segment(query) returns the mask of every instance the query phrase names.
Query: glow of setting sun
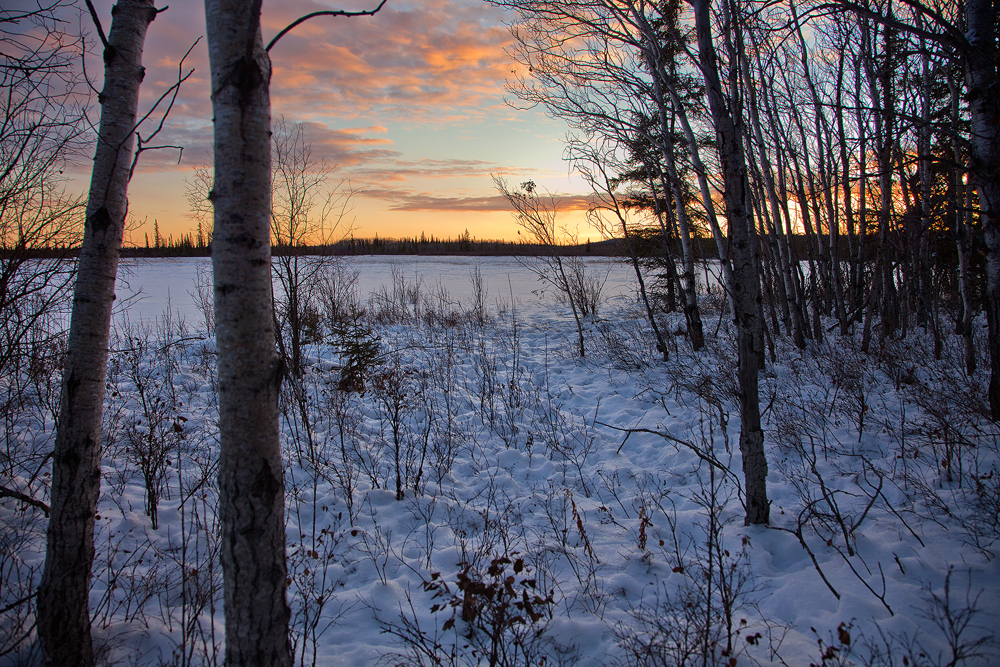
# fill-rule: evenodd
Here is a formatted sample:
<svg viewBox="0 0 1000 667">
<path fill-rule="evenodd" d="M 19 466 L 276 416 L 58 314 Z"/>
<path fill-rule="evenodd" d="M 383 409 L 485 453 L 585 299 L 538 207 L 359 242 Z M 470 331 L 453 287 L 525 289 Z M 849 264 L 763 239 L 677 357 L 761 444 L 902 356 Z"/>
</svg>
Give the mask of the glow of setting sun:
<svg viewBox="0 0 1000 667">
<path fill-rule="evenodd" d="M 511 39 L 500 11 L 478 0 L 415 0 L 389 3 L 376 16 L 311 21 L 284 36 L 270 52 L 273 67 L 271 84 L 272 116 L 289 124 L 304 123 L 313 158 L 332 168 L 327 186 L 353 191 L 350 219 L 356 236 L 411 237 L 423 233 L 441 238 L 460 236 L 467 229 L 475 238 L 516 240 L 518 226 L 493 187 L 492 174 L 506 174 L 512 181 L 533 180 L 553 192 L 577 197 L 587 189 L 581 181 L 571 178 L 562 157 L 567 126 L 536 110 L 522 111 L 506 106 L 504 85 L 514 66 L 504 51 Z M 211 165 L 212 124 L 207 51 L 203 39 L 183 64 L 195 73 L 186 81 L 156 143 L 184 149 L 170 148 L 144 152 L 130 187 L 131 241 L 141 246 L 156 222 L 162 237 L 184 235 L 196 227 L 185 192 L 195 169 Z M 147 73 L 142 92 L 142 107 L 149 108 L 177 79 L 178 59 L 205 29 L 202 12 L 169 9 L 151 25 L 145 51 Z M 295 18 L 315 8 L 305 0 L 264 5 L 264 42 Z M 563 210 L 558 224 L 579 233 L 581 240 L 599 237 L 578 205 Z M 90 166 L 80 163 L 71 186 L 84 191 Z M 87 71 L 101 72 L 99 51 L 92 51 Z M 350 1 L 343 9 L 364 9 L 366 3 Z M 110 11 L 110 0 L 97 3 L 99 11 Z"/>
</svg>

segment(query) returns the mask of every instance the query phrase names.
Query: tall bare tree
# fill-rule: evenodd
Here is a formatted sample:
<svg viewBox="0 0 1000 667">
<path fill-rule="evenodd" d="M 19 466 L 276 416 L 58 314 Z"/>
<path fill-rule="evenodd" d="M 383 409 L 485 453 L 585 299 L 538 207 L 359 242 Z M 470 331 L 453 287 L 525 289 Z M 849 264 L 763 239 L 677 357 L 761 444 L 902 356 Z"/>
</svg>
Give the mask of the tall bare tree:
<svg viewBox="0 0 1000 667">
<path fill-rule="evenodd" d="M 972 125 L 971 130 L 971 159 L 970 172 L 978 192 L 987 251 L 987 274 L 986 307 L 989 330 L 988 343 L 991 359 L 991 376 L 989 388 L 989 400 L 993 421 L 1000 421 L 1000 125 L 997 121 L 1000 116 L 1000 48 L 997 29 L 998 5 L 990 0 L 966 0 L 965 28 L 968 39 L 963 51 Z"/>
<path fill-rule="evenodd" d="M 759 275 L 759 262 L 756 251 L 755 229 L 750 208 L 750 188 L 743 137 L 740 94 L 737 84 L 726 94 L 722 86 L 717 53 L 712 33 L 711 7 L 708 0 L 692 0 L 697 34 L 699 64 L 705 80 L 707 95 L 717 138 L 719 157 L 723 173 L 723 191 L 731 248 L 733 281 L 728 288 L 733 291 L 737 332 L 738 366 L 737 390 L 739 395 L 741 419 L 740 445 L 745 479 L 746 524 L 768 524 L 770 504 L 766 492 L 767 463 L 764 451 L 764 436 L 761 422 L 758 379 L 763 350 L 763 329 Z M 730 51 L 730 81 L 735 84 L 739 80 L 737 58 L 742 50 L 737 47 L 736 52 Z M 738 34 L 739 27 L 732 19 L 731 7 L 726 8 L 728 28 Z"/>
<path fill-rule="evenodd" d="M 45 565 L 38 593 L 38 630 L 46 663 L 59 666 L 93 665 L 93 655 L 88 604 L 94 550 L 93 535 L 100 481 L 100 434 L 110 323 L 117 269 L 127 207 L 127 193 L 137 116 L 139 87 L 143 78 L 142 53 L 147 28 L 157 13 L 152 0 L 120 0 L 115 9 L 110 32 L 104 41 L 105 83 L 100 95 L 101 119 L 85 221 L 62 386 L 62 397 L 53 459 L 51 509 Z"/>
<path fill-rule="evenodd" d="M 283 369 L 275 347 L 271 294 L 271 169 L 269 81 L 272 69 L 260 33 L 260 0 L 250 3 L 239 0 L 206 0 L 205 5 L 211 71 L 215 150 L 213 187 L 209 197 L 214 206 L 213 259 L 216 336 L 218 350 L 220 459 L 219 478 L 226 627 L 226 665 L 284 666 L 292 663 L 288 624 L 290 612 L 287 602 L 284 517 L 284 488 L 279 436 L 278 398 Z"/>
<path fill-rule="evenodd" d="M 226 625 L 226 665 L 282 667 L 292 662 L 288 627 L 290 612 L 286 596 L 286 573 L 283 476 L 279 435 L 279 391 L 285 368 L 276 350 L 272 295 L 271 237 L 272 223 L 271 176 L 270 50 L 280 38 L 304 21 L 321 16 L 366 16 L 379 12 L 385 0 L 373 10 L 356 11 L 324 10 L 302 16 L 278 33 L 265 48 L 261 36 L 261 1 L 206 0 L 205 7 L 210 60 L 214 119 L 214 174 L 209 198 L 215 211 L 212 245 L 216 341 L 218 350 L 220 462 L 219 482 Z M 295 161 L 308 160 L 308 153 L 295 156 L 295 146 L 288 147 L 287 179 L 290 228 L 299 230 L 289 240 L 301 239 L 304 208 L 312 206 L 315 182 L 305 170 L 296 171 Z M 301 141 L 297 150 L 308 150 Z"/>
</svg>

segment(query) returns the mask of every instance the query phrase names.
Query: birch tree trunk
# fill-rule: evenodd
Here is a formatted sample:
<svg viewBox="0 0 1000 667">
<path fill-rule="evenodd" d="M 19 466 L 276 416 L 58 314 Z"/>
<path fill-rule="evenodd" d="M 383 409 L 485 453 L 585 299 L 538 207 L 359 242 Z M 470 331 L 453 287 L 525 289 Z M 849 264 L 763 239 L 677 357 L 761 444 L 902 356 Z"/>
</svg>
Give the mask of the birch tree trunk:
<svg viewBox="0 0 1000 667">
<path fill-rule="evenodd" d="M 661 151 L 667 171 L 668 180 L 672 191 L 676 218 L 678 223 L 683 267 L 682 292 L 684 296 L 684 312 L 693 350 L 700 350 L 704 345 L 704 332 L 698 304 L 694 268 L 694 253 L 691 240 L 691 226 L 689 222 L 680 187 L 680 178 L 673 159 L 674 148 L 672 139 L 668 131 L 664 136 Z"/>
<path fill-rule="evenodd" d="M 891 232 L 893 221 L 893 141 L 896 119 L 891 63 L 894 57 L 894 32 L 887 26 L 883 26 L 884 49 L 882 62 L 876 64 L 873 57 L 866 60 L 868 66 L 872 100 L 875 104 L 875 120 L 880 196 L 877 267 L 881 279 L 880 328 L 880 339 L 893 336 L 899 327 L 900 311 L 893 268 L 895 234 Z"/>
<path fill-rule="evenodd" d="M 970 274 L 972 243 L 972 218 L 973 214 L 972 185 L 962 181 L 963 171 L 956 166 L 952 171 L 952 187 L 954 194 L 953 212 L 959 268 L 958 275 L 958 284 L 961 308 L 961 315 L 956 324 L 956 333 L 963 336 L 966 371 L 970 376 L 976 372 L 977 362 L 972 329 L 973 305 L 971 295 Z M 960 102 L 958 84 L 953 80 L 949 80 L 951 123 L 957 127 L 959 123 L 960 113 Z M 953 141 L 953 156 L 955 165 L 963 164 L 962 149 L 958 143 Z"/>
<path fill-rule="evenodd" d="M 739 116 L 733 113 L 733 99 L 727 99 L 722 90 L 715 47 L 712 38 L 709 0 L 691 0 L 694 11 L 698 45 L 699 64 L 706 83 L 706 91 L 719 145 L 719 155 L 723 173 L 724 195 L 731 247 L 733 282 L 728 286 L 735 298 L 738 354 L 738 388 L 741 417 L 740 443 L 745 481 L 747 524 L 766 524 L 769 520 L 769 502 L 766 492 L 767 464 L 763 446 L 764 437 L 761 425 L 758 381 L 760 360 L 763 356 L 763 329 L 758 259 L 754 250 L 753 227 L 749 205 L 750 194 L 742 132 L 738 126 Z"/>
<path fill-rule="evenodd" d="M 270 213 L 270 63 L 262 43 L 260 31 L 260 3 L 237 0 L 205 0 L 214 117 L 215 175 L 210 198 L 214 205 L 213 260 L 216 331 L 218 349 L 220 461 L 219 483 L 226 626 L 226 666 L 282 667 L 291 663 L 288 627 L 290 613 L 286 598 L 286 578 L 283 477 L 279 439 L 278 393 L 283 370 L 275 349 L 271 294 Z"/>
<path fill-rule="evenodd" d="M 986 308 L 988 324 L 988 344 L 991 360 L 991 373 L 988 394 L 993 421 L 1000 421 L 1000 124 L 996 121 L 1000 114 L 1000 82 L 998 82 L 997 5 L 990 0 L 966 0 L 966 19 L 970 48 L 966 58 L 966 81 L 968 88 L 971 122 L 971 175 L 978 191 L 986 249 Z"/>
<path fill-rule="evenodd" d="M 853 286 L 854 282 L 853 277 L 856 270 L 855 233 L 854 196 L 851 181 L 851 165 L 848 155 L 848 138 L 846 133 L 844 120 L 846 113 L 844 109 L 844 78 L 847 54 L 842 50 L 839 61 L 835 104 L 838 111 L 835 115 L 839 140 L 838 144 L 840 159 L 842 196 L 848 241 L 850 263 L 851 267 L 847 286 Z M 846 297 L 854 295 L 845 295 L 845 290 L 842 284 L 839 266 L 839 240 L 835 233 L 839 233 L 839 223 L 835 228 L 831 225 L 831 261 L 835 267 L 835 288 L 839 302 L 844 305 L 844 312 L 837 312 L 840 324 L 840 336 L 847 337 L 849 330 L 849 321 L 846 306 Z M 852 300 L 851 307 L 855 306 Z"/>
<path fill-rule="evenodd" d="M 127 192 L 140 85 L 143 78 L 142 53 L 147 28 L 156 15 L 153 0 L 120 0 L 115 8 L 105 53 L 105 82 L 100 96 L 101 118 L 74 296 L 52 470 L 51 513 L 48 528 L 46 558 L 38 595 L 37 630 L 46 664 L 64 667 L 94 665 L 88 600 L 94 556 L 94 526 L 100 487 L 101 429 L 110 324 L 117 270 L 127 207 Z"/>
<path fill-rule="evenodd" d="M 930 271 L 926 261 L 928 240 L 931 230 L 932 169 L 931 136 L 931 101 L 932 93 L 930 69 L 930 58 L 925 39 L 918 42 L 921 53 L 921 70 L 920 103 L 921 123 L 917 126 L 920 187 L 920 212 L 919 223 L 914 225 L 916 238 L 910 240 L 916 298 L 917 323 L 926 329 L 929 319 L 933 318 L 934 298 L 931 289 Z M 939 341 L 937 322 L 932 320 L 931 327 L 935 334 L 935 341 Z"/>
</svg>

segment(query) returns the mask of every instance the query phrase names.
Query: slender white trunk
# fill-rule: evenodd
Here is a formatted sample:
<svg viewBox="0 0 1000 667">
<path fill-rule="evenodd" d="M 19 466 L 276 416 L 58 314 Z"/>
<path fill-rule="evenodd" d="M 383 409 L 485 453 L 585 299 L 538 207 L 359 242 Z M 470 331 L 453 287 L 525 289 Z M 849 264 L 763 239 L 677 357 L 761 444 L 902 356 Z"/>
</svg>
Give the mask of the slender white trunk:
<svg viewBox="0 0 1000 667">
<path fill-rule="evenodd" d="M 691 239 L 691 229 L 679 184 L 679 178 L 673 158 L 674 150 L 669 134 L 665 134 L 662 149 L 662 153 L 672 191 L 679 231 L 679 237 L 681 245 L 683 270 L 682 277 L 685 317 L 693 350 L 700 350 L 704 345 L 704 334 L 697 297 L 694 264 L 694 255 Z"/>
<path fill-rule="evenodd" d="M 853 204 L 854 196 L 851 181 L 850 161 L 848 155 L 848 139 L 846 134 L 844 121 L 846 113 L 843 109 L 844 86 L 843 81 L 847 56 L 842 52 L 839 62 L 835 104 L 839 110 L 835 115 L 838 134 L 840 138 L 838 142 L 840 159 L 842 198 L 848 238 L 849 258 L 851 267 L 849 276 L 853 276 L 856 269 L 856 258 L 855 221 Z M 831 263 L 834 269 L 834 287 L 838 305 L 838 315 L 841 336 L 848 336 L 849 324 L 846 296 L 840 269 L 839 252 L 839 224 L 831 226 Z M 849 286 L 853 285 L 853 281 L 849 281 Z M 850 307 L 855 307 L 853 301 Z"/>
<path fill-rule="evenodd" d="M 663 64 L 659 58 L 655 38 L 647 23 L 643 20 L 644 40 L 647 44 L 643 50 L 647 66 L 652 73 L 652 90 L 657 109 L 657 113 L 661 136 L 659 144 L 673 196 L 681 248 L 683 271 L 683 289 L 685 296 L 684 310 L 692 347 L 696 351 L 704 347 L 704 336 L 697 296 L 694 269 L 694 255 L 691 239 L 691 229 L 679 184 L 680 180 L 674 161 L 674 148 L 667 116 L 667 107 L 661 80 L 669 76 Z"/>
<path fill-rule="evenodd" d="M 81 249 L 62 386 L 62 394 L 53 461 L 50 523 L 48 527 L 46 559 L 38 594 L 38 631 L 45 663 L 62 667 L 89 666 L 94 663 L 88 602 L 94 553 L 94 528 L 100 485 L 101 427 L 112 303 L 127 206 L 127 192 L 140 85 L 143 78 L 142 53 L 147 27 L 157 14 L 152 0 L 121 0 L 116 4 L 105 54 L 105 83 L 100 96 L 101 120 L 86 214 L 84 238 Z"/>
<path fill-rule="evenodd" d="M 226 665 L 281 667 L 291 663 L 288 627 L 290 613 L 286 598 L 286 577 L 283 474 L 280 450 L 278 396 L 283 369 L 275 349 L 271 293 L 270 212 L 270 64 L 260 36 L 260 4 L 237 0 L 205 0 L 214 115 L 215 177 L 210 198 L 214 205 L 213 258 L 215 310 L 219 376 L 220 508 L 226 625 Z"/>
<path fill-rule="evenodd" d="M 993 421 L 1000 421 L 1000 125 L 996 121 L 1000 113 L 1000 100 L 995 91 L 998 79 L 996 22 L 998 6 L 990 0 L 966 0 L 966 20 L 971 49 L 966 60 L 966 79 L 970 103 L 972 175 L 978 192 L 986 247 L 986 308 L 988 324 L 988 346 L 991 358 L 991 376 L 988 394 Z"/>
<path fill-rule="evenodd" d="M 733 282 L 732 268 L 730 260 L 727 240 L 720 227 L 710 185 L 708 181 L 707 170 L 700 157 L 700 149 L 698 141 L 675 88 L 669 79 L 662 82 L 670 96 L 677 119 L 680 123 L 687 143 L 692 165 L 697 177 L 702 201 L 716 245 L 731 308 L 735 312 L 736 307 L 734 297 L 728 286 Z"/>
</svg>

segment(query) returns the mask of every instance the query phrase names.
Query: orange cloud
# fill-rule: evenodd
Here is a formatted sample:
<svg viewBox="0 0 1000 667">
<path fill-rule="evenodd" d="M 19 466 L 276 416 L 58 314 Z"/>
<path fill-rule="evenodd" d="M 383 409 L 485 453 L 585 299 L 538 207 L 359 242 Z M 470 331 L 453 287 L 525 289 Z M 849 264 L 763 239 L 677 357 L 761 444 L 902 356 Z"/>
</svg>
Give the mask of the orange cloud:
<svg viewBox="0 0 1000 667">
<path fill-rule="evenodd" d="M 373 217 L 390 212 L 388 218 L 422 220 L 437 211 L 450 220 L 465 212 L 510 212 L 508 206 L 495 193 L 488 175 L 500 172 L 537 173 L 538 146 L 563 132 L 557 128 L 544 138 L 523 142 L 523 127 L 516 143 L 498 137 L 513 137 L 512 125 L 537 122 L 542 114 L 518 114 L 503 105 L 504 84 L 513 66 L 503 51 L 513 40 L 504 25 L 502 12 L 480 0 L 391 0 L 377 16 L 314 19 L 289 32 L 270 52 L 272 63 L 271 95 L 274 118 L 284 115 L 289 124 L 304 122 L 314 157 L 332 166 L 362 192 Z M 207 42 L 203 39 L 186 59 L 184 69 L 196 69 L 180 90 L 169 118 L 152 144 L 181 147 L 146 152 L 140 158 L 136 182 L 146 181 L 151 189 L 174 187 L 169 195 L 164 193 L 155 206 L 135 188 L 131 209 L 139 217 L 159 218 L 161 228 L 169 217 L 187 221 L 187 206 L 181 186 L 186 171 L 211 163 L 212 113 Z M 141 92 L 141 115 L 177 80 L 178 60 L 204 30 L 202 4 L 180 4 L 160 14 L 150 27 L 144 51 L 146 77 Z M 265 43 L 297 17 L 323 8 L 370 9 L 378 0 L 286 0 L 264 3 L 262 21 Z M 444 144 L 434 145 L 433 159 L 408 146 L 428 144 L 412 138 L 428 126 L 440 132 Z M 97 89 L 102 87 L 103 62 L 98 48 L 87 59 L 87 71 Z M 110 26 L 112 0 L 94 0 L 106 28 Z M 563 198 L 566 211 L 586 209 L 585 198 Z M 162 107 L 140 131 L 145 139 L 160 121 Z M 81 180 L 91 167 L 83 157 L 78 170 Z M 497 144 L 508 152 L 493 156 Z M 446 142 L 455 137 L 454 154 Z M 176 203 L 177 212 L 166 210 Z"/>
<path fill-rule="evenodd" d="M 310 112 L 317 108 L 334 109 L 340 117 L 356 117 L 374 114 L 393 116 L 424 122 L 483 113 L 500 103 L 509 64 L 503 48 L 510 42 L 510 34 L 501 25 L 498 11 L 479 1 L 457 0 L 388 5 L 376 16 L 345 19 L 315 18 L 308 33 L 290 32 L 271 51 L 275 70 L 271 85 L 276 108 L 292 107 Z M 308 90 L 297 84 L 308 74 L 311 83 Z"/>
<path fill-rule="evenodd" d="M 512 42 L 499 10 L 479 0 L 406 0 L 387 4 L 376 16 L 345 18 L 318 17 L 297 27 L 272 48 L 272 99 L 276 112 L 304 116 L 404 118 L 411 121 L 440 123 L 483 116 L 501 106 L 504 82 L 512 67 L 503 49 Z M 204 31 L 204 17 L 200 6 L 177 5 L 159 15 L 149 31 L 145 48 L 146 82 L 140 93 L 147 108 L 176 80 L 178 60 Z M 207 44 L 203 38 L 185 62 L 185 69 L 195 67 L 195 74 L 184 84 L 172 116 L 199 120 L 209 126 L 211 114 Z M 280 3 L 265 3 L 262 18 L 266 42 L 293 19 L 326 5 L 312 0 L 287 0 Z M 88 56 L 88 72 L 99 90 L 103 68 L 98 48 Z M 109 24 L 111 0 L 96 0 L 97 11 Z M 370 8 L 375 2 L 346 0 L 345 9 Z M 169 126 L 164 130 L 166 142 L 173 143 Z"/>
</svg>

